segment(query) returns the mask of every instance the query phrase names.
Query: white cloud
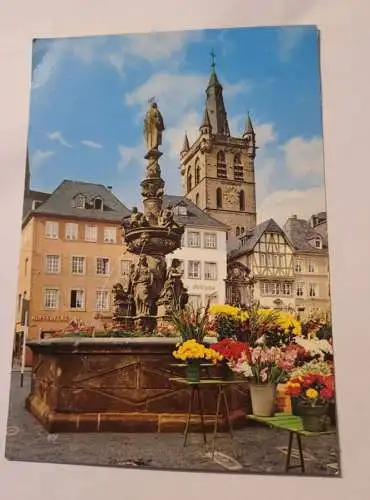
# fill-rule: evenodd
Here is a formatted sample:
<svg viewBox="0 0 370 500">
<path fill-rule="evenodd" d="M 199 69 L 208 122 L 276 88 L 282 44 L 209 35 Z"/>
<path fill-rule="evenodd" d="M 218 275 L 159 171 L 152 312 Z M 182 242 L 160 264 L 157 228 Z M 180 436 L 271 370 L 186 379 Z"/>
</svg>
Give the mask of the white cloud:
<svg viewBox="0 0 370 500">
<path fill-rule="evenodd" d="M 95 149 L 102 149 L 103 147 L 103 145 L 97 142 L 90 140 L 81 140 L 80 142 L 87 147 Z"/>
<path fill-rule="evenodd" d="M 32 91 L 40 88 L 47 84 L 55 74 L 57 70 L 60 60 L 65 53 L 66 48 L 64 43 L 54 43 L 50 43 L 48 50 L 33 71 L 32 80 Z"/>
<path fill-rule="evenodd" d="M 118 148 L 119 156 L 119 160 L 117 164 L 117 168 L 120 172 L 126 169 L 131 164 L 137 167 L 141 162 L 144 166 L 144 157 L 145 153 L 143 145 L 139 145 L 135 147 L 129 147 L 121 145 Z"/>
<path fill-rule="evenodd" d="M 262 149 L 268 144 L 275 142 L 277 140 L 277 136 L 274 124 L 270 123 L 263 123 L 265 124 L 256 125 L 255 127 L 256 141 L 259 148 Z"/>
<path fill-rule="evenodd" d="M 308 219 L 313 213 L 325 210 L 325 192 L 323 187 L 314 187 L 316 188 L 297 190 L 280 190 L 273 192 L 266 197 L 258 208 L 258 223 L 262 222 L 272 217 L 280 226 L 286 222 L 287 218 L 295 214 L 300 218 Z"/>
<path fill-rule="evenodd" d="M 183 144 L 185 132 L 187 134 L 190 144 L 195 141 L 198 135 L 201 121 L 201 116 L 196 110 L 190 110 L 187 114 L 182 117 L 182 119 L 173 126 L 168 128 L 165 132 L 164 139 L 164 146 L 166 153 L 170 158 L 179 160 L 179 155 Z"/>
<path fill-rule="evenodd" d="M 305 30 L 298 26 L 291 26 L 289 27 L 285 27 L 279 30 L 278 34 L 278 38 L 277 51 L 279 59 L 283 62 L 289 61 L 290 56 L 294 50 L 301 42 L 305 34 Z"/>
<path fill-rule="evenodd" d="M 287 168 L 294 177 L 303 177 L 308 175 L 312 176 L 313 175 L 321 177 L 323 176 L 324 169 L 323 154 L 323 144 L 321 138 L 315 137 L 309 140 L 306 140 L 301 137 L 295 137 L 288 141 L 282 148 L 285 154 L 285 160 Z"/>
<path fill-rule="evenodd" d="M 51 150 L 43 150 L 37 149 L 31 154 L 30 159 L 30 166 L 32 170 L 34 170 L 40 167 L 45 160 L 50 157 L 55 155 L 55 152 Z"/>
<path fill-rule="evenodd" d="M 68 142 L 67 142 L 60 131 L 55 131 L 47 134 L 48 139 L 52 140 L 50 141 L 55 141 L 59 142 L 62 146 L 70 148 L 72 148 L 72 145 Z"/>
</svg>

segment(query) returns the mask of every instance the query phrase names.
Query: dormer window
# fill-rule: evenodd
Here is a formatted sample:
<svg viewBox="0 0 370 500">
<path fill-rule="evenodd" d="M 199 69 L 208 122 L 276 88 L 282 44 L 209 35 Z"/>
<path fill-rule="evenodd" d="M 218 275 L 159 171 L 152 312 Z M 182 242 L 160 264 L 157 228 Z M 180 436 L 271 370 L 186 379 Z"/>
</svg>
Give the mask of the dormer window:
<svg viewBox="0 0 370 500">
<path fill-rule="evenodd" d="M 100 198 L 98 197 L 94 199 L 94 209 L 98 210 L 102 210 L 103 208 L 103 200 Z"/>
<path fill-rule="evenodd" d="M 75 207 L 77 208 L 84 209 L 86 205 L 86 198 L 84 195 L 80 194 L 75 198 Z"/>
<path fill-rule="evenodd" d="M 184 205 L 179 205 L 175 207 L 174 211 L 176 215 L 185 216 L 187 216 L 187 207 Z"/>
<path fill-rule="evenodd" d="M 322 247 L 322 241 L 320 237 L 316 237 L 314 241 L 315 248 L 321 249 Z"/>
</svg>

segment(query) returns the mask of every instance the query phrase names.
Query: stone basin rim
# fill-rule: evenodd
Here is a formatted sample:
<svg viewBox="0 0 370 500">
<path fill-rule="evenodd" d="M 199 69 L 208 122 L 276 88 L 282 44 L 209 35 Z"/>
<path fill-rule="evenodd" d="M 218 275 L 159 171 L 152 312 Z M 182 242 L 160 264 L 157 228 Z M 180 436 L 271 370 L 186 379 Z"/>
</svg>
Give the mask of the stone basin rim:
<svg viewBox="0 0 370 500">
<path fill-rule="evenodd" d="M 71 345 L 71 346 L 86 345 L 104 346 L 111 345 L 175 345 L 181 341 L 181 337 L 80 337 L 82 338 L 74 337 L 65 337 L 61 338 L 57 338 L 34 340 L 27 341 L 27 345 L 30 347 L 34 346 Z M 213 343 L 217 342 L 217 337 L 204 337 L 204 343 Z"/>
</svg>

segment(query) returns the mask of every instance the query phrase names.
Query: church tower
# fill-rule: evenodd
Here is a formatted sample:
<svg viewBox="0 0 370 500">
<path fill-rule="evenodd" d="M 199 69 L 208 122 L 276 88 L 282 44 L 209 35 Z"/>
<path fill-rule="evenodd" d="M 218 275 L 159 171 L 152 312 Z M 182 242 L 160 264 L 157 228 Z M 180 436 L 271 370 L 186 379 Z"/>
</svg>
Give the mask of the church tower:
<svg viewBox="0 0 370 500">
<path fill-rule="evenodd" d="M 181 162 L 180 168 L 183 194 L 196 204 L 205 212 L 229 227 L 228 236 L 228 250 L 236 249 L 239 245 L 238 236 L 256 225 L 256 201 L 254 163 L 257 148 L 255 134 L 250 116 L 247 117 L 245 129 L 242 137 L 231 137 L 223 96 L 223 89 L 218 79 L 215 69 L 214 54 L 212 54 L 211 72 L 206 92 L 206 98 L 202 122 L 199 129 L 199 135 L 191 146 L 186 133 L 180 154 Z"/>
</svg>

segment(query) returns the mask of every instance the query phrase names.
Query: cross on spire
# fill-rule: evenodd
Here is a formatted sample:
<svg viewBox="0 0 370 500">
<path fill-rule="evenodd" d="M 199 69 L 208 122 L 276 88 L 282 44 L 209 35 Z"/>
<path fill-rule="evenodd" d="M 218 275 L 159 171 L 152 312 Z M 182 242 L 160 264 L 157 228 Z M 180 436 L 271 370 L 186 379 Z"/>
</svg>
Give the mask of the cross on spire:
<svg viewBox="0 0 370 500">
<path fill-rule="evenodd" d="M 216 57 L 214 49 L 213 48 L 210 54 L 211 58 L 211 67 L 214 71 L 216 65 L 215 61 L 215 57 Z"/>
</svg>

